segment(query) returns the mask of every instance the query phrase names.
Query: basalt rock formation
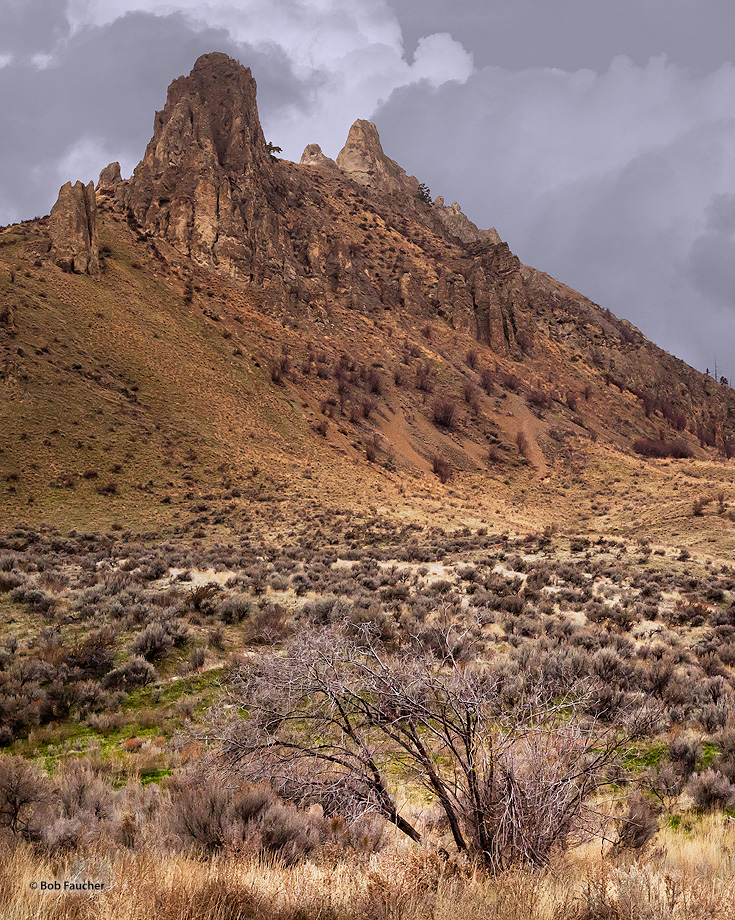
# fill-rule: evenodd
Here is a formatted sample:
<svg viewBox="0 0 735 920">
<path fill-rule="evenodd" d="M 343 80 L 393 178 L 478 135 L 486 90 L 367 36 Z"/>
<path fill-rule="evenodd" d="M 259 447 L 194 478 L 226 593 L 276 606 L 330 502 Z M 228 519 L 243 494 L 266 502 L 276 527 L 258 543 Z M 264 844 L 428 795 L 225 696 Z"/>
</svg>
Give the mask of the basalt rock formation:
<svg viewBox="0 0 735 920">
<path fill-rule="evenodd" d="M 153 138 L 125 190 L 124 201 L 142 230 L 166 241 L 198 263 L 223 270 L 233 276 L 260 283 L 266 279 L 270 259 L 283 265 L 284 236 L 281 224 L 280 205 L 273 168 L 258 117 L 256 101 L 256 85 L 250 71 L 223 54 L 215 53 L 200 57 L 189 76 L 179 78 L 170 85 L 165 109 L 156 115 Z"/>
<path fill-rule="evenodd" d="M 209 54 L 172 83 L 144 157 L 128 181 L 115 162 L 101 172 L 97 199 L 92 185 L 65 184 L 49 218 L 0 229 L 0 428 L 7 500 L 37 509 L 74 508 L 84 489 L 110 505 L 108 524 L 117 520 L 114 493 L 87 483 L 91 462 L 120 470 L 120 500 L 177 508 L 176 519 L 202 493 L 253 501 L 259 490 L 242 471 L 282 468 L 292 482 L 320 478 L 319 504 L 331 492 L 348 502 L 361 476 L 372 501 L 376 465 L 384 464 L 392 474 L 431 475 L 433 456 L 447 457 L 454 470 L 483 477 L 500 462 L 504 472 L 491 488 L 513 482 L 518 469 L 552 475 L 611 450 L 631 454 L 641 436 L 704 459 L 719 452 L 735 456 L 735 393 L 649 343 L 638 330 L 546 275 L 523 265 L 493 229 L 481 230 L 454 204 L 419 194 L 419 183 L 385 154 L 374 124 L 356 121 L 336 162 L 310 144 L 298 164 L 272 157 L 261 128 L 251 72 L 223 54 Z M 519 461 L 518 433 L 528 438 L 529 454 Z M 100 274 L 94 287 L 79 273 Z M 437 410 L 451 408 L 448 425 Z M 106 258 L 100 265 L 98 235 Z"/>
<path fill-rule="evenodd" d="M 408 175 L 397 163 L 384 154 L 376 126 L 370 122 L 360 119 L 353 124 L 348 135 L 347 141 L 337 157 L 336 163 L 339 168 L 358 183 L 383 194 L 401 194 L 416 195 L 419 190 L 419 183 L 416 178 Z"/>
<path fill-rule="evenodd" d="M 515 351 L 519 326 L 529 321 L 517 272 L 518 260 L 508 262 L 508 251 L 494 230 L 480 231 L 456 205 L 431 207 L 417 198 L 419 183 L 384 153 L 375 124 L 360 119 L 354 123 L 335 164 L 316 144 L 307 145 L 298 167 L 270 157 L 258 117 L 255 82 L 250 71 L 221 53 L 200 57 L 190 75 L 172 82 L 164 110 L 156 115 L 154 134 L 143 159 L 128 182 L 120 183 L 111 166 L 102 174 L 99 187 L 112 187 L 140 231 L 156 240 L 159 250 L 173 261 L 182 256 L 259 287 L 264 308 L 271 312 L 294 310 L 320 316 L 335 297 L 362 311 L 400 305 L 420 314 L 436 314 L 506 354 Z M 400 251 L 393 273 L 368 266 L 371 234 L 362 232 L 338 204 L 358 194 L 361 188 L 381 211 L 384 224 L 400 220 L 426 225 L 434 241 L 432 254 L 418 249 L 404 238 L 393 240 L 392 251 Z"/>
<path fill-rule="evenodd" d="M 97 232 L 95 186 L 91 181 L 86 187 L 79 181 L 72 185 L 71 181 L 62 186 L 58 198 L 51 211 L 49 226 L 51 241 L 51 255 L 55 263 L 65 271 L 96 276 L 99 272 L 99 244 Z"/>
<path fill-rule="evenodd" d="M 434 202 L 434 208 L 447 231 L 465 244 L 486 241 L 496 244 L 502 242 L 495 228 L 484 230 L 479 229 L 462 211 L 460 206 L 456 201 L 449 207 L 445 207 L 443 197 L 439 195 Z"/>
<path fill-rule="evenodd" d="M 334 160 L 324 155 L 319 144 L 308 144 L 304 150 L 300 161 L 300 165 L 305 166 L 316 166 L 334 169 L 337 165 Z"/>
<path fill-rule="evenodd" d="M 97 186 L 97 191 L 110 193 L 113 192 L 122 181 L 120 163 L 115 161 L 104 168 L 100 173 Z"/>
</svg>

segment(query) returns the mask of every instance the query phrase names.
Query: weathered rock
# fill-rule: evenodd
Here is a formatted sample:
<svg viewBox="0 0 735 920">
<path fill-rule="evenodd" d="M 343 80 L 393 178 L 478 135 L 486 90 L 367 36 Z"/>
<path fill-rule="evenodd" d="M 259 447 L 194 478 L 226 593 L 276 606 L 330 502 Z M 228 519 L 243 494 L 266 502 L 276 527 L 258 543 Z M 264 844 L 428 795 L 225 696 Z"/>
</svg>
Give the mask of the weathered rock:
<svg viewBox="0 0 735 920">
<path fill-rule="evenodd" d="M 256 102 L 256 84 L 251 72 L 224 54 L 214 53 L 199 57 L 189 77 L 180 77 L 170 85 L 164 110 L 156 114 L 154 135 L 125 192 L 125 202 L 142 229 L 162 237 L 199 263 L 217 267 L 235 276 L 259 282 L 272 275 L 267 266 L 284 261 L 285 235 L 278 216 L 283 204 L 276 185 L 272 163 L 259 121 Z"/>
<path fill-rule="evenodd" d="M 486 243 L 476 244 L 470 249 L 473 257 L 468 275 L 469 289 L 472 294 L 477 324 L 477 337 L 498 352 L 514 352 L 520 341 L 529 344 L 532 331 L 523 325 L 530 312 L 522 276 L 520 260 L 510 250 L 507 244 L 502 242 L 498 244 Z"/>
<path fill-rule="evenodd" d="M 103 169 L 100 174 L 97 186 L 97 191 L 104 192 L 112 192 L 122 181 L 120 165 L 117 161 L 110 164 Z"/>
<path fill-rule="evenodd" d="M 57 265 L 67 272 L 84 273 L 95 276 L 99 274 L 99 245 L 96 222 L 96 199 L 93 181 L 85 187 L 79 180 L 73 185 L 69 182 L 62 186 L 58 199 L 51 211 L 49 223 L 49 230 L 51 238 L 51 256 Z"/>
<path fill-rule="evenodd" d="M 352 125 L 347 140 L 336 161 L 337 166 L 354 180 L 360 184 L 385 194 L 402 194 L 414 196 L 418 193 L 419 185 L 417 178 L 408 175 L 397 163 L 384 154 L 376 126 L 370 122 L 359 119 Z"/>
<path fill-rule="evenodd" d="M 487 230 L 481 230 L 463 213 L 460 206 L 456 201 L 449 207 L 445 207 L 443 197 L 439 195 L 434 202 L 434 207 L 442 223 L 448 232 L 465 244 L 485 241 L 496 244 L 501 242 L 500 237 L 494 227 Z"/>
<path fill-rule="evenodd" d="M 319 144 L 309 144 L 305 148 L 300 161 L 300 165 L 324 167 L 332 169 L 336 169 L 337 165 L 334 160 L 324 155 Z"/>
</svg>

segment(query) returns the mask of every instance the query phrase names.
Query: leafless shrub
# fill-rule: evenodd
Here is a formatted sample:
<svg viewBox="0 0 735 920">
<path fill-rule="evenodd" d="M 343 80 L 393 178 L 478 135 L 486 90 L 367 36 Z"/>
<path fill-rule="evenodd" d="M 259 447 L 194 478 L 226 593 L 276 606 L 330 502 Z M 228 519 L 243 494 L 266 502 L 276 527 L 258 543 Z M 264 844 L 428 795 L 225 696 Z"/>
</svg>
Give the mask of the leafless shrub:
<svg viewBox="0 0 735 920">
<path fill-rule="evenodd" d="M 691 458 L 693 454 L 692 448 L 685 440 L 681 438 L 668 442 L 660 439 L 648 438 L 638 438 L 633 443 L 633 450 L 637 453 L 643 456 L 655 458 L 665 458 L 670 457 L 676 459 L 684 459 Z"/>
<path fill-rule="evenodd" d="M 521 429 L 516 433 L 515 442 L 521 456 L 527 459 L 529 450 L 529 442 L 525 433 Z"/>
<path fill-rule="evenodd" d="M 366 445 L 366 457 L 369 462 L 374 462 L 378 456 L 382 449 L 382 438 L 376 433 L 369 439 Z"/>
<path fill-rule="evenodd" d="M 650 769 L 646 775 L 645 783 L 648 790 L 667 810 L 671 810 L 673 806 L 683 791 L 685 780 L 683 773 L 671 762 L 664 762 Z"/>
<path fill-rule="evenodd" d="M 501 375 L 500 381 L 502 386 L 507 390 L 512 392 L 516 392 L 520 389 L 521 383 L 520 379 L 515 374 L 508 372 L 506 372 Z"/>
<path fill-rule="evenodd" d="M 457 418 L 457 408 L 456 403 L 452 400 L 444 397 L 440 397 L 435 400 L 433 408 L 433 420 L 436 425 L 450 429 L 454 428 Z"/>
<path fill-rule="evenodd" d="M 371 397 L 367 397 L 362 403 L 361 410 L 362 408 L 362 415 L 364 419 L 368 419 L 371 417 L 372 413 L 376 411 L 378 407 L 377 401 Z"/>
<path fill-rule="evenodd" d="M 435 455 L 432 459 L 432 469 L 434 473 L 440 480 L 444 484 L 450 480 L 452 476 L 452 470 L 449 461 L 445 458 L 439 455 Z"/>
<path fill-rule="evenodd" d="M 720 772 L 709 768 L 702 773 L 693 775 L 687 786 L 687 791 L 691 796 L 697 808 L 706 811 L 727 807 L 735 802 L 735 786 Z"/>
<path fill-rule="evenodd" d="M 370 392 L 378 396 L 382 395 L 384 391 L 384 385 L 383 376 L 378 368 L 372 367 L 368 370 L 366 377 L 366 384 Z"/>
<path fill-rule="evenodd" d="M 212 711 L 205 737 L 219 742 L 221 764 L 251 781 L 268 780 L 296 801 L 320 801 L 326 812 L 357 816 L 374 810 L 416 842 L 422 837 L 393 797 L 386 773 L 401 769 L 421 784 L 442 809 L 457 850 L 473 855 L 490 868 L 501 869 L 520 862 L 546 864 L 553 850 L 563 848 L 589 831 L 587 801 L 604 781 L 604 767 L 634 737 L 650 727 L 650 714 L 633 714 L 624 723 L 607 729 L 583 716 L 585 690 L 579 689 L 563 697 L 526 677 L 524 690 L 510 697 L 484 668 L 472 667 L 438 669 L 432 655 L 417 653 L 391 657 L 368 637 L 356 644 L 344 631 L 332 630 L 301 634 L 289 647 L 286 655 L 249 662 L 236 674 L 221 707 Z M 247 721 L 232 713 L 248 711 Z"/>
<path fill-rule="evenodd" d="M 526 401 L 529 407 L 539 411 L 542 411 L 548 408 L 549 404 L 549 398 L 543 391 L 537 390 L 531 390 L 526 397 Z"/>
<path fill-rule="evenodd" d="M 50 798 L 50 785 L 48 779 L 34 766 L 20 756 L 3 754 L 0 758 L 0 828 L 5 828 L 14 836 L 33 838 L 39 834 L 39 813 Z"/>
<path fill-rule="evenodd" d="M 480 384 L 487 394 L 491 394 L 494 389 L 495 374 L 488 368 L 484 368 L 480 374 Z"/>
<path fill-rule="evenodd" d="M 463 395 L 464 401 L 476 411 L 479 405 L 479 393 L 477 387 L 469 380 L 465 380 L 463 387 Z"/>
<path fill-rule="evenodd" d="M 693 501 L 692 512 L 694 516 L 702 516 L 705 508 L 713 501 L 712 496 L 699 496 Z"/>
<path fill-rule="evenodd" d="M 658 829 L 659 817 L 655 808 L 639 793 L 633 793 L 628 800 L 627 813 L 616 821 L 618 837 L 615 843 L 615 850 L 641 850 L 655 835 Z"/>
<path fill-rule="evenodd" d="M 271 364 L 270 375 L 273 382 L 277 384 L 282 384 L 283 380 L 289 373 L 291 366 L 291 359 L 289 354 L 284 351 L 278 359 Z"/>
<path fill-rule="evenodd" d="M 415 384 L 417 389 L 429 393 L 433 391 L 434 385 L 435 373 L 433 368 L 427 363 L 419 365 L 416 371 Z"/>
<path fill-rule="evenodd" d="M 495 466 L 503 463 L 504 459 L 502 452 L 496 446 L 492 445 L 488 449 L 486 455 L 486 462 L 491 466 Z"/>
</svg>

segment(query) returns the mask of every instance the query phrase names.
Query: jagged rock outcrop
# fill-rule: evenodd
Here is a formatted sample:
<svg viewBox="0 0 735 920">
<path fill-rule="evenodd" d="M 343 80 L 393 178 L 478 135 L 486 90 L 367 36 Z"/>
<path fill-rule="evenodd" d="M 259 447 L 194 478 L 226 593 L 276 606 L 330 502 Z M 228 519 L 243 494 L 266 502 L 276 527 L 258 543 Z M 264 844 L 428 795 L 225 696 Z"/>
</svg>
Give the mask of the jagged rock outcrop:
<svg viewBox="0 0 735 920">
<path fill-rule="evenodd" d="M 100 173 L 97 186 L 97 191 L 102 192 L 113 192 L 122 181 L 120 163 L 115 161 L 104 168 Z"/>
<path fill-rule="evenodd" d="M 99 274 L 99 244 L 96 217 L 96 199 L 94 185 L 91 181 L 86 187 L 78 180 L 73 186 L 71 181 L 62 186 L 57 201 L 52 208 L 49 223 L 49 231 L 51 239 L 51 257 L 55 263 L 65 271 L 95 276 Z"/>
<path fill-rule="evenodd" d="M 319 144 L 308 144 L 304 150 L 300 160 L 300 165 L 324 167 L 332 169 L 336 169 L 337 165 L 334 160 L 324 155 Z"/>
<path fill-rule="evenodd" d="M 281 275 L 286 241 L 278 216 L 283 206 L 258 116 L 256 101 L 256 84 L 251 72 L 224 54 L 214 53 L 199 57 L 189 77 L 180 77 L 170 85 L 164 110 L 156 114 L 154 136 L 127 187 L 124 201 L 141 229 L 163 238 L 194 261 L 227 271 L 231 275 L 258 282 Z"/>
<path fill-rule="evenodd" d="M 488 343 L 493 350 L 514 352 L 520 343 L 528 350 L 532 337 L 531 327 L 528 323 L 529 307 L 523 280 L 520 260 L 512 253 L 507 244 L 502 242 L 498 244 L 486 243 L 475 244 L 470 250 L 473 258 L 468 275 L 469 286 L 473 299 L 477 324 L 477 336 L 479 340 Z"/>
<path fill-rule="evenodd" d="M 456 201 L 449 207 L 445 206 L 443 196 L 438 196 L 434 202 L 434 208 L 442 223 L 448 232 L 464 243 L 472 243 L 484 241 L 499 244 L 501 240 L 495 228 L 484 230 L 479 229 L 462 211 L 460 206 Z"/>
<path fill-rule="evenodd" d="M 404 170 L 384 153 L 376 126 L 370 122 L 360 119 L 352 125 L 347 140 L 336 161 L 338 167 L 355 181 L 362 185 L 385 194 L 401 194 L 415 196 L 419 189 L 418 180 L 412 176 L 408 176 Z"/>
</svg>

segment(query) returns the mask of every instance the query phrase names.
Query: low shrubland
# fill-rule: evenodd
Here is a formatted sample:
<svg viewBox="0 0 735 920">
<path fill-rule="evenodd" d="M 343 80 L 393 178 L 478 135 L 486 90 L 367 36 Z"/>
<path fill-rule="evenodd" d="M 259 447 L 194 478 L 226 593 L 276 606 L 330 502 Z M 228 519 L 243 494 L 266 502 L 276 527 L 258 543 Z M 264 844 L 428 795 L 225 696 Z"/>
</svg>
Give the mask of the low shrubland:
<svg viewBox="0 0 735 920">
<path fill-rule="evenodd" d="M 695 833 L 724 841 L 735 800 L 735 572 L 678 550 L 620 540 L 540 533 L 516 538 L 479 529 L 444 530 L 322 513 L 319 523 L 279 540 L 249 528 L 230 543 L 150 544 L 120 532 L 62 535 L 50 529 L 17 528 L 0 538 L 0 832 L 14 886 L 31 871 L 63 873 L 77 855 L 107 866 L 159 905 L 157 916 L 185 916 L 191 902 L 222 916 L 296 916 L 288 885 L 306 884 L 315 899 L 329 873 L 351 881 L 333 902 L 335 916 L 422 916 L 448 916 L 451 897 L 463 897 L 482 916 L 565 917 L 687 917 L 686 904 L 705 904 L 701 877 L 680 862 Z M 332 708 L 349 720 L 328 723 L 353 742 L 341 747 L 369 772 L 314 770 L 313 738 L 336 745 L 324 724 L 310 734 L 306 725 Z M 721 894 L 733 881 L 730 868 L 714 860 L 711 917 L 729 916 Z M 113 909 L 108 894 L 73 913 L 73 897 L 63 902 L 70 916 L 102 916 Z M 149 859 L 167 866 L 161 883 L 140 877 Z M 298 700 L 314 702 L 317 676 L 327 708 L 299 709 Z M 175 902 L 173 879 L 185 877 L 189 899 Z M 450 751 L 472 750 L 476 769 Z M 127 916 L 142 916 L 143 902 L 130 901 Z M 541 905 L 568 896 L 559 914 Z M 25 901 L 29 917 L 44 903 Z M 564 872 L 575 879 L 564 896 Z M 4 880 L 0 904 L 12 897 Z M 531 819 L 541 815 L 545 838 Z M 597 834 L 597 850 L 584 842 Z"/>
</svg>

